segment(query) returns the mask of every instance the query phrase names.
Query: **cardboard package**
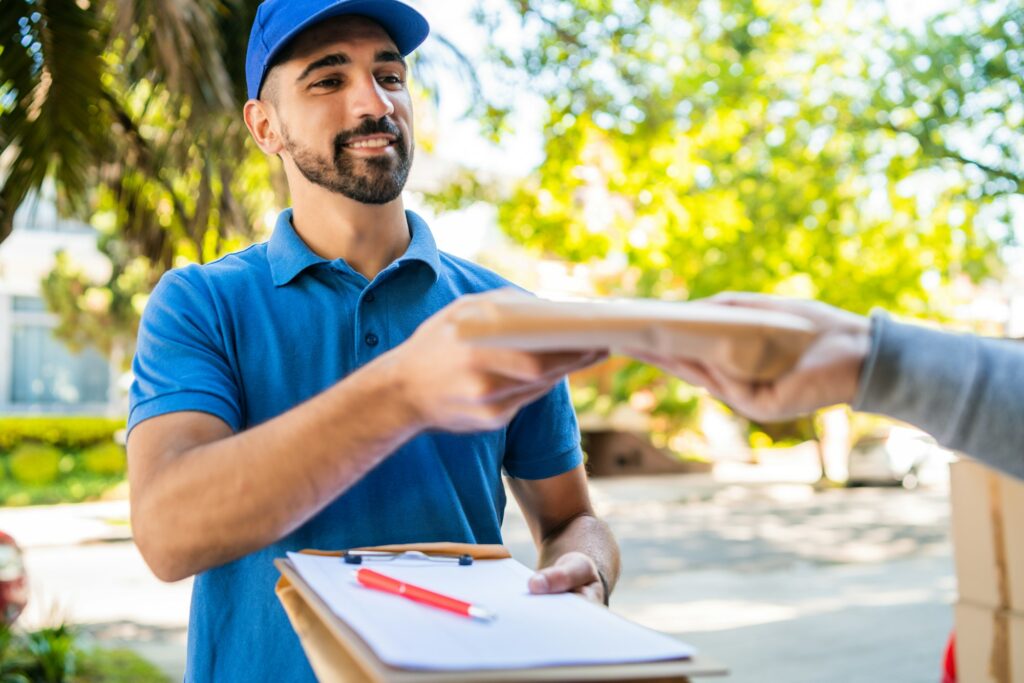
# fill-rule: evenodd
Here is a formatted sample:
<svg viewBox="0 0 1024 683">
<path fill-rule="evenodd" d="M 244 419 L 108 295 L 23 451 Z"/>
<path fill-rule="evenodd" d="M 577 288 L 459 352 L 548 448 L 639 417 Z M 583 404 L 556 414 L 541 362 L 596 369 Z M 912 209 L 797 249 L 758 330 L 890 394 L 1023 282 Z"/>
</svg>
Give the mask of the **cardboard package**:
<svg viewBox="0 0 1024 683">
<path fill-rule="evenodd" d="M 1024 683 L 1024 614 L 974 605 L 961 601 L 955 606 L 957 680 L 966 683 Z"/>
<path fill-rule="evenodd" d="M 962 460 L 951 465 L 951 502 L 952 508 L 951 529 L 960 600 L 981 606 L 1024 612 L 1024 482 L 1001 474 L 974 461 Z"/>
<path fill-rule="evenodd" d="M 1024 515 L 1024 482 L 998 473 L 974 461 L 963 460 L 951 465 L 952 536 L 959 597 L 955 610 L 956 650 L 958 680 L 973 683 L 1024 683 Z"/>
<path fill-rule="evenodd" d="M 801 317 L 785 313 L 701 302 L 683 303 L 646 300 L 602 300 L 550 301 L 510 290 L 464 300 L 456 319 L 457 333 L 461 339 L 484 345 L 543 351 L 607 349 L 622 352 L 637 351 L 703 360 L 721 367 L 728 374 L 740 380 L 770 380 L 788 371 L 817 336 L 813 323 Z"/>
</svg>

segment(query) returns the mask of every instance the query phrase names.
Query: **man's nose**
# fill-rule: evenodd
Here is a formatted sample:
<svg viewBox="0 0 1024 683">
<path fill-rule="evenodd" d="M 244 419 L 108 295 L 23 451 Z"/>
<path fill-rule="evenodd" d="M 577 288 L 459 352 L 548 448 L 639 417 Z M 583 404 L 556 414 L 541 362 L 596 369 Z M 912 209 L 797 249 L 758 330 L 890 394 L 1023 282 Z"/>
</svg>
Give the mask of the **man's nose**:
<svg viewBox="0 0 1024 683">
<path fill-rule="evenodd" d="M 354 94 L 354 113 L 358 118 L 369 117 L 377 119 L 394 113 L 394 106 L 386 89 L 382 87 L 375 77 L 370 76 L 359 83 Z"/>
</svg>

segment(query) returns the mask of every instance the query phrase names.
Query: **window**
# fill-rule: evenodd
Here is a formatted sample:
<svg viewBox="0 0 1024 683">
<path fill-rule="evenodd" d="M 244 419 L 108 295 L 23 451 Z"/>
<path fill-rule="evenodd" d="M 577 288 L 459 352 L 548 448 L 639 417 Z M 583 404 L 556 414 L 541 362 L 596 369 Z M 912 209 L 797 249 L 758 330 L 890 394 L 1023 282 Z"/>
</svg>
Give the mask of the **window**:
<svg viewBox="0 0 1024 683">
<path fill-rule="evenodd" d="M 86 404 L 106 404 L 108 399 L 109 369 L 107 360 L 94 349 L 88 349 L 76 354 L 72 352 L 59 340 L 53 336 L 54 317 L 46 313 L 43 301 L 36 297 L 14 297 L 11 335 L 11 363 L 10 404 L 23 406 L 70 407 Z"/>
<path fill-rule="evenodd" d="M 30 312 L 47 313 L 47 308 L 45 302 L 41 297 L 19 296 L 12 297 L 12 310 L 16 312 Z"/>
</svg>

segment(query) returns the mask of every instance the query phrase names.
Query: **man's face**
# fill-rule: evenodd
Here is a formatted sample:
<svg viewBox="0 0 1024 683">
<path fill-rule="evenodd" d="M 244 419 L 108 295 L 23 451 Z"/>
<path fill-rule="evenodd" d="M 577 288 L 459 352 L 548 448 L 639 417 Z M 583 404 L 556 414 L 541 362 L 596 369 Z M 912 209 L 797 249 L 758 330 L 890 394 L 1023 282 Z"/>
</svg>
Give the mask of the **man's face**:
<svg viewBox="0 0 1024 683">
<path fill-rule="evenodd" d="M 286 153 L 305 178 L 311 182 L 365 204 L 384 204 L 398 198 L 406 182 L 413 156 L 411 101 L 406 85 L 407 67 L 391 38 L 377 23 L 361 17 L 347 16 L 325 21 L 302 34 L 291 49 L 289 57 L 270 71 L 260 98 L 269 101 L 278 112 L 281 137 Z"/>
</svg>

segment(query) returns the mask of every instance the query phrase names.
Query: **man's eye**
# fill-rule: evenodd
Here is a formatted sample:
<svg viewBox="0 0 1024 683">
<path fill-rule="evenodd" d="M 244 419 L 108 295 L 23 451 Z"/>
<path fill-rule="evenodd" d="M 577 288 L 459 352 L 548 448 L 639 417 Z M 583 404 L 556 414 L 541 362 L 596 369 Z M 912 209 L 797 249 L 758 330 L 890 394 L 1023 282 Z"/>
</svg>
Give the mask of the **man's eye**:
<svg viewBox="0 0 1024 683">
<path fill-rule="evenodd" d="M 340 84 L 340 80 L 336 78 L 327 78 L 314 82 L 311 87 L 318 88 L 329 88 L 336 87 Z"/>
<path fill-rule="evenodd" d="M 387 75 L 379 78 L 379 82 L 383 84 L 394 85 L 400 85 L 405 82 L 400 76 L 394 75 Z"/>
</svg>

